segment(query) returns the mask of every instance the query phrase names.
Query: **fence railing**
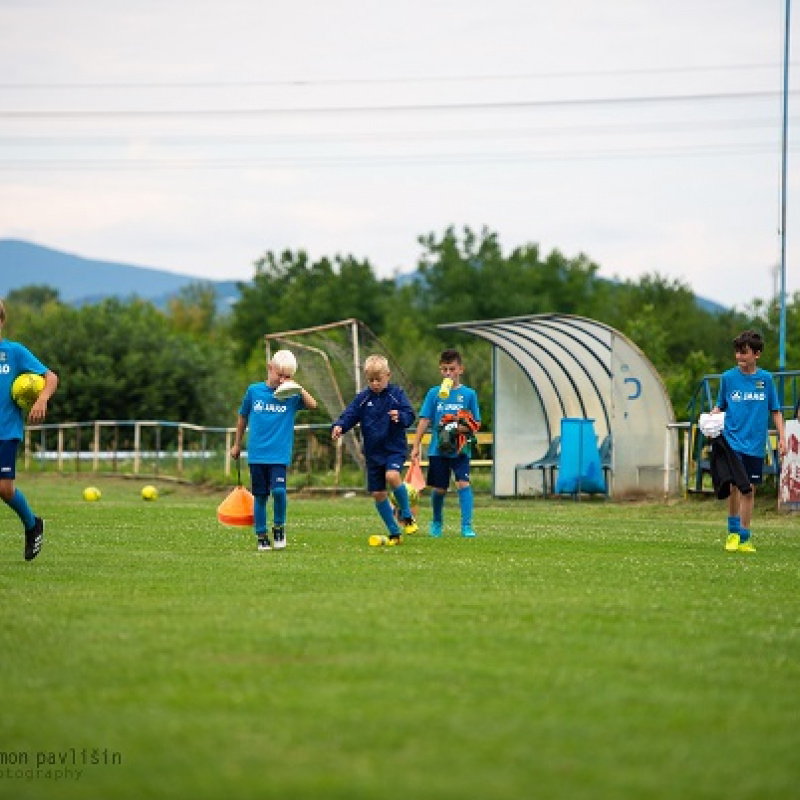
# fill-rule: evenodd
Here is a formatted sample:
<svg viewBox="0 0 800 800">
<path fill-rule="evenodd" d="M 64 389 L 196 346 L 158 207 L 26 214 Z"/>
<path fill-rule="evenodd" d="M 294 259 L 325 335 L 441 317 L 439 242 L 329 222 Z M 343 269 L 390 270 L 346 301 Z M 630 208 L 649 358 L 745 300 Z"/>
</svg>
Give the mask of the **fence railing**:
<svg viewBox="0 0 800 800">
<path fill-rule="evenodd" d="M 234 469 L 230 451 L 235 435 L 235 427 L 213 427 L 159 420 L 95 420 L 97 421 L 34 425 L 26 427 L 22 451 L 19 455 L 21 468 L 27 471 L 46 470 L 62 473 L 113 473 L 182 479 L 205 480 L 217 475 L 229 477 Z M 337 485 L 347 469 L 357 470 L 357 465 L 351 464 L 345 451 L 330 440 L 330 426 L 323 424 L 295 426 L 295 442 L 292 469 L 310 481 L 312 474 Z"/>
<path fill-rule="evenodd" d="M 234 462 L 229 453 L 235 437 L 235 427 L 214 427 L 160 420 L 96 420 L 87 422 L 51 423 L 26 427 L 18 468 L 28 471 L 52 471 L 60 473 L 107 473 L 138 476 L 151 476 L 196 482 L 229 478 L 234 470 Z M 364 472 L 341 441 L 332 442 L 329 424 L 302 424 L 294 426 L 295 438 L 289 481 L 301 486 L 362 486 Z M 481 446 L 483 459 L 475 465 L 491 466 L 491 434 L 482 434 Z M 247 458 L 246 450 L 242 456 L 244 464 Z"/>
</svg>

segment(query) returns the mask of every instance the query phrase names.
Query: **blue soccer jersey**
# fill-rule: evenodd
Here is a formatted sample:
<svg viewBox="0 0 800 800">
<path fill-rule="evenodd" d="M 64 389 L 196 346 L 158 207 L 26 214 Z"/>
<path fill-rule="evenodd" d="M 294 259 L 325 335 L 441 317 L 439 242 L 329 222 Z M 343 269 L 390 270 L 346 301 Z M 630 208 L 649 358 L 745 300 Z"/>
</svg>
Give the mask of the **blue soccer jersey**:
<svg viewBox="0 0 800 800">
<path fill-rule="evenodd" d="M 759 368 L 752 374 L 745 374 L 737 366 L 728 370 L 722 375 L 716 405 L 725 413 L 724 436 L 735 451 L 747 455 L 763 458 L 765 454 L 771 412 L 780 409 L 777 393 L 771 373 Z"/>
<path fill-rule="evenodd" d="M 452 390 L 447 398 L 441 399 L 438 395 L 440 387 L 435 385 L 427 393 L 419 414 L 420 418 L 428 418 L 431 422 L 431 440 L 427 456 L 438 456 L 438 429 L 439 423 L 443 416 L 450 414 L 456 415 L 459 410 L 469 411 L 477 422 L 480 422 L 480 414 L 478 404 L 477 393 L 471 388 L 462 385 Z M 465 453 L 469 455 L 468 448 L 465 448 Z"/>
<path fill-rule="evenodd" d="M 12 341 L 5 340 L 0 342 L 0 440 L 21 440 L 23 436 L 23 414 L 12 398 L 11 393 L 13 382 L 20 375 L 28 372 L 43 375 L 49 370 L 22 344 Z"/>
<path fill-rule="evenodd" d="M 294 440 L 294 425 L 296 412 L 305 408 L 302 394 L 280 400 L 274 397 L 274 389 L 263 382 L 249 385 L 238 413 L 248 420 L 248 429 L 247 459 L 249 464 L 265 464 L 290 466 Z"/>
</svg>

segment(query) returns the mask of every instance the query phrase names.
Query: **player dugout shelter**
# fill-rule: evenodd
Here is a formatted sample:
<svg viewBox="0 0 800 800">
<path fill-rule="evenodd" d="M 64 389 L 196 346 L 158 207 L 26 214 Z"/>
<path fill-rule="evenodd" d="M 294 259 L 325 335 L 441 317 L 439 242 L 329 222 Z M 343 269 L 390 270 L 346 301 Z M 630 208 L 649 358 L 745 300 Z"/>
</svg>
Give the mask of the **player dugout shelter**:
<svg viewBox="0 0 800 800">
<path fill-rule="evenodd" d="M 439 325 L 468 333 L 492 343 L 493 395 L 494 414 L 493 495 L 498 496 L 541 494 L 546 486 L 546 471 L 520 468 L 558 449 L 552 445 L 561 434 L 562 419 L 592 420 L 598 448 L 603 442 L 610 443 L 608 494 L 619 497 L 677 491 L 679 458 L 676 429 L 667 427 L 675 421 L 670 399 L 658 373 L 640 349 L 624 335 L 603 323 L 572 315 L 545 314 L 532 316 Z"/>
</svg>

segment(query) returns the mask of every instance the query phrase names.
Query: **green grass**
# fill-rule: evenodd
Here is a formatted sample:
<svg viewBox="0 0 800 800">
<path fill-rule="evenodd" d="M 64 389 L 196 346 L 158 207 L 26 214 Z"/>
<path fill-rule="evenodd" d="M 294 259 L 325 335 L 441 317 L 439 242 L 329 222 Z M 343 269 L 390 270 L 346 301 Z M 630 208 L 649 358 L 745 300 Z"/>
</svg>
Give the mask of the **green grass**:
<svg viewBox="0 0 800 800">
<path fill-rule="evenodd" d="M 800 781 L 800 538 L 797 521 L 760 504 L 754 526 L 757 555 L 723 552 L 725 505 L 707 499 L 663 504 L 477 500 L 475 541 L 458 538 L 454 497 L 448 499 L 445 537 L 410 537 L 400 548 L 368 548 L 366 538 L 380 527 L 370 499 L 290 500 L 289 549 L 258 554 L 251 531 L 220 527 L 214 511 L 223 494 L 164 484 L 159 501 L 145 504 L 134 481 L 101 480 L 102 501 L 86 504 L 74 479 L 22 475 L 18 485 L 47 521 L 46 546 L 38 560 L 25 564 L 16 518 L 4 507 L 0 542 L 1 644 L 0 797 L 29 798 L 382 798 L 497 798 L 794 798 Z M 97 747 L 102 760 L 120 758 L 122 763 L 83 764 Z M 68 765 L 45 763 L 36 774 L 36 754 L 48 762 L 67 754 Z M 74 778 L 56 781 L 54 773 L 67 767 Z"/>
</svg>

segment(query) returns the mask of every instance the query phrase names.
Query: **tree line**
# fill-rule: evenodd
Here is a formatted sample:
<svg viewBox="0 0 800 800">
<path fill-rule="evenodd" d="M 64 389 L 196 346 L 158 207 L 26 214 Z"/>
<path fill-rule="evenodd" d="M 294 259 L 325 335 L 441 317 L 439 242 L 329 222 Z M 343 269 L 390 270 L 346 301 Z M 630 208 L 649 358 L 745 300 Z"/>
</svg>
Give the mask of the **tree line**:
<svg viewBox="0 0 800 800">
<path fill-rule="evenodd" d="M 687 284 L 651 273 L 636 281 L 613 281 L 599 277 L 599 266 L 582 254 L 570 259 L 557 250 L 545 254 L 533 243 L 505 252 L 493 231 L 449 228 L 442 234 L 419 237 L 422 251 L 414 277 L 405 281 L 379 278 L 370 262 L 345 255 L 311 260 L 304 250 L 266 253 L 255 261 L 252 281 L 238 283 L 239 298 L 228 313 L 218 314 L 212 284 L 193 283 L 172 299 L 164 311 L 141 299 L 112 299 L 78 308 L 62 302 L 54 288 L 34 285 L 10 292 L 5 299 L 9 318 L 3 335 L 27 344 L 62 380 L 47 421 L 64 422 L 98 419 L 157 419 L 215 426 L 232 426 L 246 385 L 265 377 L 263 334 L 309 327 L 352 317 L 360 319 L 389 347 L 411 382 L 424 388 L 438 382 L 437 361 L 440 350 L 454 345 L 463 352 L 468 369 L 464 379 L 484 397 L 486 429 L 491 429 L 490 345 L 467 334 L 437 328 L 438 324 L 556 312 L 583 316 L 608 324 L 633 340 L 661 373 L 678 419 L 685 419 L 692 394 L 704 375 L 723 371 L 733 363 L 731 339 L 744 328 L 753 327 L 763 332 L 768 346 L 760 364 L 768 369 L 777 369 L 779 311 L 775 302 L 755 298 L 742 310 L 713 311 L 701 306 Z M 800 350 L 800 294 L 787 303 L 787 359 Z"/>
</svg>

